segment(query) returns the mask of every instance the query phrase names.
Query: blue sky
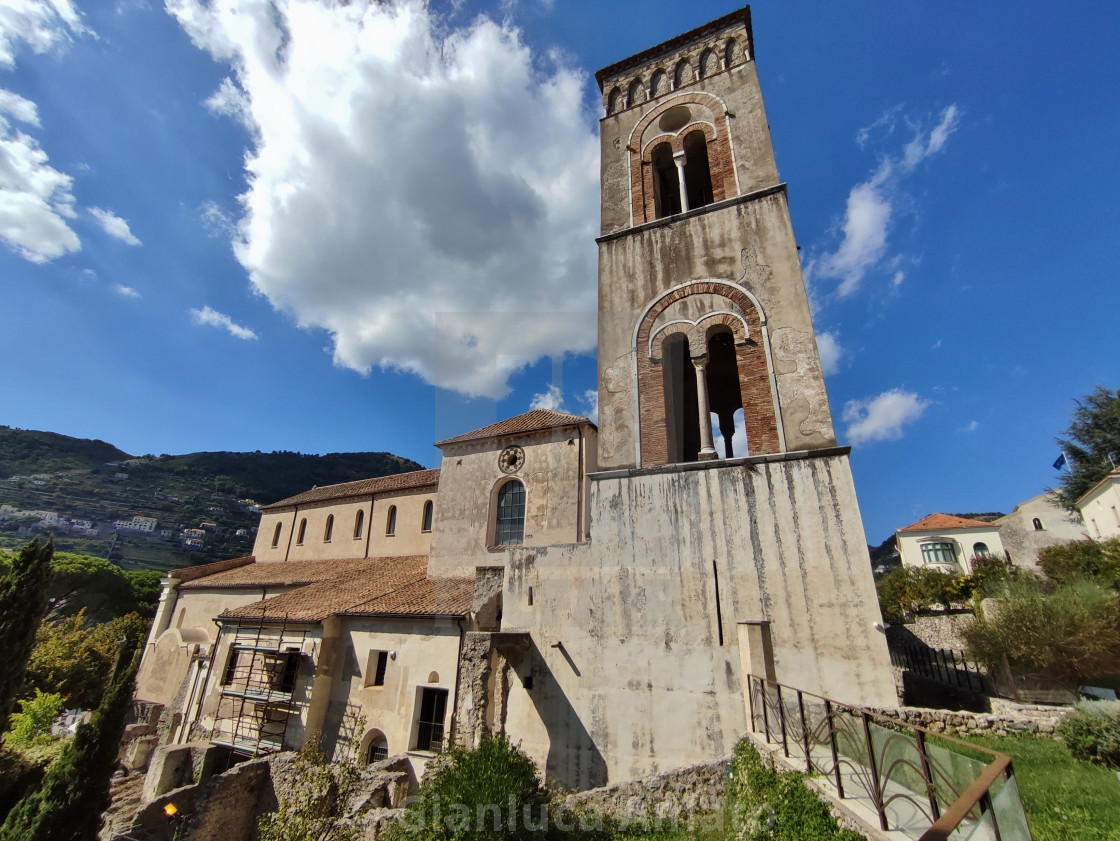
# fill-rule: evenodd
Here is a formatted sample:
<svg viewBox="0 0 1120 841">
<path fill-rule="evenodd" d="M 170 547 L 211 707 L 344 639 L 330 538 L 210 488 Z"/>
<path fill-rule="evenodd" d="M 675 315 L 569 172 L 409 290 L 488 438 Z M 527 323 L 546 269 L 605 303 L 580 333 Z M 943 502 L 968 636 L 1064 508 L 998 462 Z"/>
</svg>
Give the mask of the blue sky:
<svg viewBox="0 0 1120 841">
<path fill-rule="evenodd" d="M 432 441 L 541 405 L 593 411 L 599 97 L 593 71 L 735 9 L 735 5 L 511 0 L 331 5 L 319 2 L 89 2 L 0 0 L 0 333 L 5 362 L 0 423 L 106 440 L 134 454 L 206 450 L 391 451 L 436 466 Z M 1120 197 L 1120 13 L 1113 2 L 839 3 L 801 0 L 753 4 L 758 71 L 811 293 L 838 437 L 853 446 L 852 463 L 868 538 L 873 543 L 932 511 L 1006 510 L 1056 482 L 1054 437 L 1066 428 L 1075 397 L 1120 380 L 1117 334 Z"/>
</svg>

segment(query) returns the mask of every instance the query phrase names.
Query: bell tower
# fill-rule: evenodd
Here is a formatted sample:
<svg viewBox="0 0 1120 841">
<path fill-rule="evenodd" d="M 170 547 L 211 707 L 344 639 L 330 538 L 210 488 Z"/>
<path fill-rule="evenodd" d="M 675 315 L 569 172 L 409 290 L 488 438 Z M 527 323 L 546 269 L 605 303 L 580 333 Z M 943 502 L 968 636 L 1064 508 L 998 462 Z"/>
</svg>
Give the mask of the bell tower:
<svg viewBox="0 0 1120 841">
<path fill-rule="evenodd" d="M 832 448 L 835 440 L 813 327 L 787 204 L 786 187 L 779 179 L 755 66 L 750 8 L 744 8 L 597 72 L 606 114 L 601 123 L 601 235 L 599 239 L 599 468 L 631 468 Z"/>
</svg>

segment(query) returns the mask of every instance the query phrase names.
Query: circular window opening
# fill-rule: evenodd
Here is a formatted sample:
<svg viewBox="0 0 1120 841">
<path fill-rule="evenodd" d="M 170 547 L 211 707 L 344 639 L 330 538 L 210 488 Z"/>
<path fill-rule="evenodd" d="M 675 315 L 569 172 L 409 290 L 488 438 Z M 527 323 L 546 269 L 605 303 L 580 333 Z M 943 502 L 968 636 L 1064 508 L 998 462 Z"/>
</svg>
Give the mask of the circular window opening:
<svg viewBox="0 0 1120 841">
<path fill-rule="evenodd" d="M 689 107 L 682 105 L 678 105 L 667 110 L 660 118 L 658 122 L 659 128 L 665 132 L 676 132 L 690 122 L 691 118 L 691 113 Z"/>
</svg>

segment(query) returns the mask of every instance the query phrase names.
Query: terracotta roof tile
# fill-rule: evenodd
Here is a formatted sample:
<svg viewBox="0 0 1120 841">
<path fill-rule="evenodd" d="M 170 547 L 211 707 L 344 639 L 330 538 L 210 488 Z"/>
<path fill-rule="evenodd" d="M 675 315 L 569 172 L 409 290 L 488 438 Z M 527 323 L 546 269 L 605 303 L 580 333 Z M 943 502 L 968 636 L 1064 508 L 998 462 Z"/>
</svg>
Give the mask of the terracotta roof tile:
<svg viewBox="0 0 1120 841">
<path fill-rule="evenodd" d="M 260 507 L 264 511 L 313 502 L 321 502 L 417 488 L 438 486 L 440 470 L 437 468 L 390 475 L 314 488 L 283 500 Z"/>
<path fill-rule="evenodd" d="M 181 582 L 185 583 L 193 580 L 254 563 L 256 559 L 252 556 L 245 556 L 226 560 L 174 570 L 168 573 L 168 577 L 177 579 Z"/>
<path fill-rule="evenodd" d="M 941 513 L 935 513 L 905 527 L 898 529 L 899 532 L 934 530 L 965 529 L 985 528 L 998 529 L 993 523 L 973 519 L 969 519 Z"/>
<path fill-rule="evenodd" d="M 440 447 L 446 445 L 529 432 L 558 427 L 573 426 L 579 424 L 586 424 L 594 426 L 588 418 L 567 413 L 544 409 L 536 409 L 479 429 L 437 442 L 435 446 Z"/>
<path fill-rule="evenodd" d="M 227 620 L 283 619 L 287 621 L 317 623 L 334 614 L 373 615 L 466 615 L 470 608 L 474 585 L 471 579 L 426 579 L 427 556 L 409 556 L 392 558 L 363 559 L 362 563 L 326 580 L 252 604 L 223 612 L 219 618 Z"/>
<path fill-rule="evenodd" d="M 289 561 L 255 562 L 189 580 L 180 585 L 179 590 L 305 585 L 323 581 L 369 564 L 372 559 L 363 558 L 359 559 L 338 559 L 307 561 Z"/>
</svg>

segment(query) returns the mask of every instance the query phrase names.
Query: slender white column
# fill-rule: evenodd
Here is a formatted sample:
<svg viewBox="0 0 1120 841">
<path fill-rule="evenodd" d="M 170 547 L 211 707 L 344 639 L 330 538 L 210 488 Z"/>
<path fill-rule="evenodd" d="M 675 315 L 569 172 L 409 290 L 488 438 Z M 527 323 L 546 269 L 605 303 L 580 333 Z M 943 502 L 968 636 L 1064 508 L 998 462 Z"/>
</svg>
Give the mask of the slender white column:
<svg viewBox="0 0 1120 841">
<path fill-rule="evenodd" d="M 718 457 L 714 447 L 708 396 L 706 382 L 706 366 L 709 360 L 705 356 L 692 359 L 696 372 L 696 380 L 701 446 L 698 456 L 699 460 L 712 460 Z"/>
<path fill-rule="evenodd" d="M 685 152 L 674 152 L 673 159 L 677 169 L 682 212 L 689 210 L 684 170 L 686 162 Z"/>
</svg>

